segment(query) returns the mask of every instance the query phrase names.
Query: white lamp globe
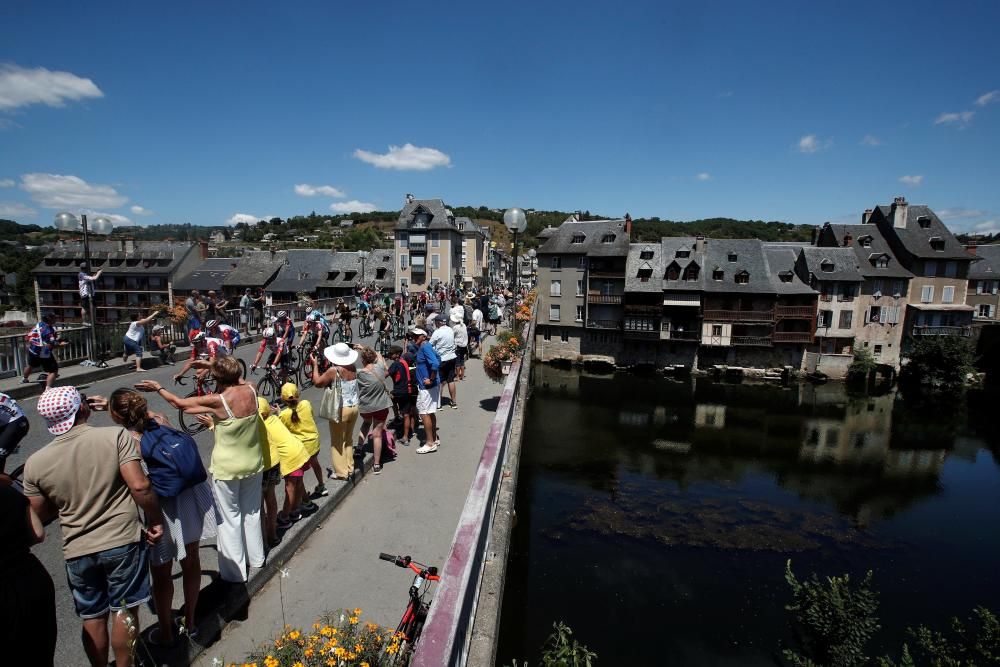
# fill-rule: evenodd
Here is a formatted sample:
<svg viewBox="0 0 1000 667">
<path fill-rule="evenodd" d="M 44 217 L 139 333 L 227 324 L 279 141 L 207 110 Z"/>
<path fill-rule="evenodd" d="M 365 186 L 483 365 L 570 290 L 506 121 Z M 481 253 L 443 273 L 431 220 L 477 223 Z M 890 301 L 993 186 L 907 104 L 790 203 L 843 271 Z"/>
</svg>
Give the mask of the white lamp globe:
<svg viewBox="0 0 1000 667">
<path fill-rule="evenodd" d="M 65 211 L 57 214 L 54 219 L 54 224 L 56 228 L 65 231 L 75 231 L 81 228 L 80 222 L 74 214 Z"/>
<path fill-rule="evenodd" d="M 519 233 L 524 231 L 526 228 L 526 217 L 524 211 L 519 208 L 515 207 L 507 210 L 504 214 L 504 224 L 510 231 Z"/>
<path fill-rule="evenodd" d="M 111 219 L 105 216 L 97 216 L 90 221 L 88 225 L 88 230 L 94 234 L 103 235 L 108 235 L 114 230 L 114 224 Z"/>
</svg>

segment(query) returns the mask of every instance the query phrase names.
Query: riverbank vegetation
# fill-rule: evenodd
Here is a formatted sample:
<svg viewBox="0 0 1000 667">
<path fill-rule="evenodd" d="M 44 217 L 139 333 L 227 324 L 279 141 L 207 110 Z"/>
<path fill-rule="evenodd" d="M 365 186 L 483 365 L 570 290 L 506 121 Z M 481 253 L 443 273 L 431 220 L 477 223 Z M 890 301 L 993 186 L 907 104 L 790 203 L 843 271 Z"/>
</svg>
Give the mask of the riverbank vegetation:
<svg viewBox="0 0 1000 667">
<path fill-rule="evenodd" d="M 908 361 L 901 371 L 900 383 L 903 388 L 917 386 L 927 389 L 948 391 L 964 386 L 970 374 L 975 371 L 975 352 L 970 339 L 954 336 L 926 336 L 914 339 L 908 355 Z"/>
</svg>

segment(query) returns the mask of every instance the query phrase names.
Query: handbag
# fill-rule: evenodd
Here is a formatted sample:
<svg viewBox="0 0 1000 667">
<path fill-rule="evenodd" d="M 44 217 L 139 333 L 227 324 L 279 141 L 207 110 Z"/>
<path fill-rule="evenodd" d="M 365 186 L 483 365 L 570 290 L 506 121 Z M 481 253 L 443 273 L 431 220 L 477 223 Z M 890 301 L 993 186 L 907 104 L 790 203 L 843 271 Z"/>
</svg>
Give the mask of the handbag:
<svg viewBox="0 0 1000 667">
<path fill-rule="evenodd" d="M 342 418 L 343 398 L 341 381 L 339 369 L 335 370 L 336 378 L 333 383 L 325 389 L 317 411 L 318 416 L 322 418 L 336 423 L 340 423 Z"/>
</svg>

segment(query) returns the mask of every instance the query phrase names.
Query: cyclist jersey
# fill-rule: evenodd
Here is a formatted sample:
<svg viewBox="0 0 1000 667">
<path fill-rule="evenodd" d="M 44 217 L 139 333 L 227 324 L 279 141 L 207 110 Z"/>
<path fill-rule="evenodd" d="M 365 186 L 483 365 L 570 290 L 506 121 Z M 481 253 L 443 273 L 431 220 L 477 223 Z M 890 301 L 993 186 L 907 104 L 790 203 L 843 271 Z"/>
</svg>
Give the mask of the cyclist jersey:
<svg viewBox="0 0 1000 667">
<path fill-rule="evenodd" d="M 285 345 L 291 345 L 294 341 L 296 332 L 290 320 L 286 319 L 287 320 L 275 322 L 274 326 L 275 332 L 275 336 L 283 340 Z"/>
<path fill-rule="evenodd" d="M 29 333 L 26 338 L 30 353 L 39 357 L 44 358 L 50 357 L 57 338 L 55 331 L 50 325 L 44 322 L 38 322 Z"/>
<path fill-rule="evenodd" d="M 191 359 L 196 359 L 200 356 L 204 356 L 210 359 L 226 357 L 230 355 L 230 351 L 224 340 L 218 338 L 206 337 L 201 344 L 196 344 L 192 346 Z"/>
<path fill-rule="evenodd" d="M 276 352 L 285 348 L 286 346 L 286 342 L 284 338 L 274 335 L 276 336 L 267 337 L 262 339 L 260 344 L 259 351 L 262 352 L 266 349 L 272 352 Z"/>
<path fill-rule="evenodd" d="M 328 322 L 325 316 L 322 312 L 318 310 L 314 310 L 311 314 L 316 322 L 321 323 L 324 327 L 328 327 Z"/>
<path fill-rule="evenodd" d="M 219 337 L 228 344 L 230 350 L 240 344 L 240 332 L 227 324 L 219 324 Z"/>
<path fill-rule="evenodd" d="M 362 314 L 367 313 L 370 307 L 369 303 L 364 300 L 360 300 L 357 305 L 357 310 Z"/>
<path fill-rule="evenodd" d="M 17 419 L 26 417 L 23 410 L 14 399 L 3 393 L 0 393 L 0 425 L 5 425 Z"/>
</svg>

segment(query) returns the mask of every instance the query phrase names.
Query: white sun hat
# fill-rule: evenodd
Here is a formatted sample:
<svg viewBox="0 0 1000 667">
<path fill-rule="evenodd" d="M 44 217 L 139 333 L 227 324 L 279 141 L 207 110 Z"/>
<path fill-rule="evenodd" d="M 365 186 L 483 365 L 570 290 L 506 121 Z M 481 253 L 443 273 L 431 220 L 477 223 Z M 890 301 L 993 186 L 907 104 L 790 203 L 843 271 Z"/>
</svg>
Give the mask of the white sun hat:
<svg viewBox="0 0 1000 667">
<path fill-rule="evenodd" d="M 336 365 L 345 366 L 350 366 L 354 364 L 358 357 L 357 351 L 350 348 L 346 343 L 341 342 L 333 345 L 329 346 L 324 349 L 324 355 L 328 361 Z"/>
</svg>

